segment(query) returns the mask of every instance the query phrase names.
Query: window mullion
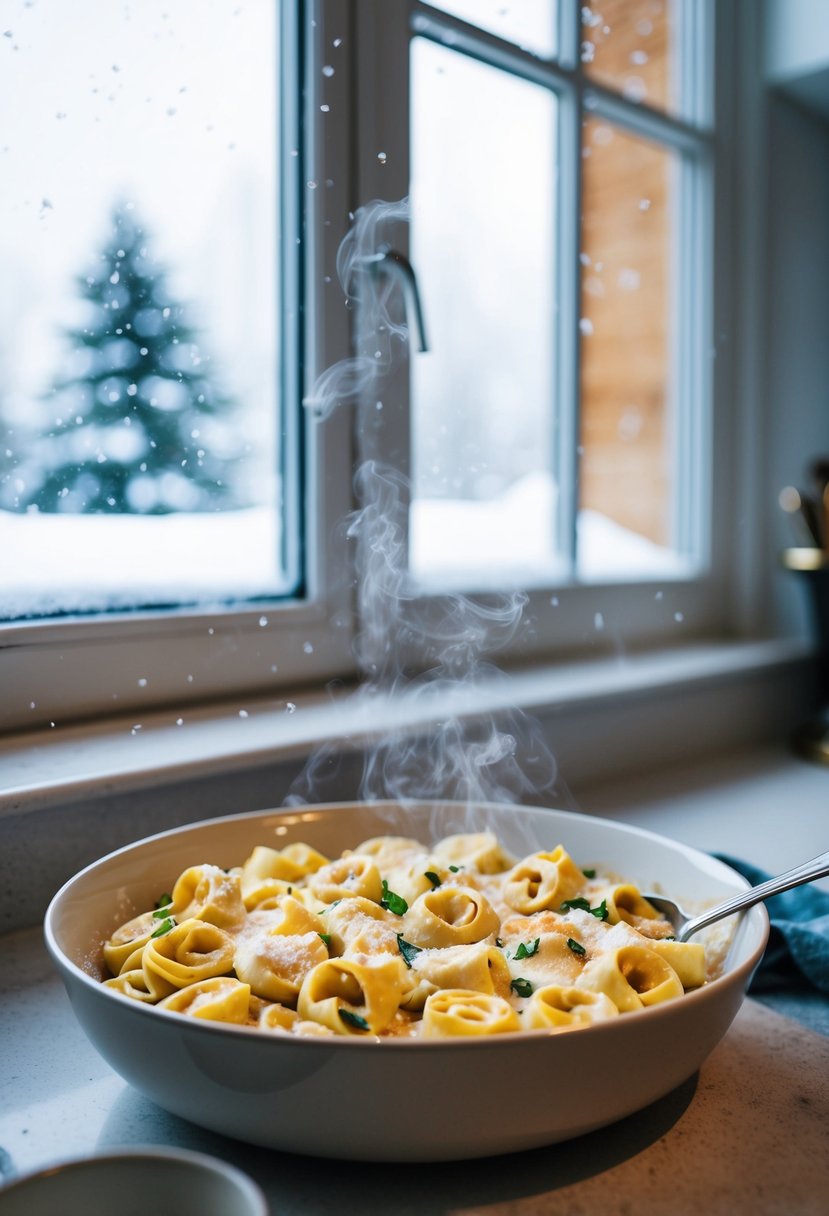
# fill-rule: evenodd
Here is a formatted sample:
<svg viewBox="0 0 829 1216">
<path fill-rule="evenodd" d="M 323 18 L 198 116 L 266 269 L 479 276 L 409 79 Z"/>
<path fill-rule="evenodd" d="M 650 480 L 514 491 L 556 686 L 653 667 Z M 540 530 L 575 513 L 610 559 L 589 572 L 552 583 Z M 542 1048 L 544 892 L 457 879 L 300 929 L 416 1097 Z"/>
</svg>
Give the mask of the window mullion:
<svg viewBox="0 0 829 1216">
<path fill-rule="evenodd" d="M 559 112 L 560 170 L 557 176 L 557 196 L 559 221 L 557 271 L 557 291 L 559 306 L 557 315 L 558 377 L 556 396 L 554 447 L 554 466 L 558 481 L 557 546 L 573 571 L 576 557 L 576 534 L 579 494 L 579 453 L 580 345 L 579 341 L 580 293 L 582 123 L 578 79 L 574 86 L 559 93 Z"/>
</svg>

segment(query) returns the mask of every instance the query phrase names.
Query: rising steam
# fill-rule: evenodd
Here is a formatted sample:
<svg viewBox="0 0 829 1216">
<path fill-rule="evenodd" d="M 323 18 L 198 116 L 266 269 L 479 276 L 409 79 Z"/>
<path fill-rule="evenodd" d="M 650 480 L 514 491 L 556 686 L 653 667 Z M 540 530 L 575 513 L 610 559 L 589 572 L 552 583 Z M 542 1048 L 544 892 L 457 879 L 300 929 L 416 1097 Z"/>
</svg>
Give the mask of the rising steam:
<svg viewBox="0 0 829 1216">
<path fill-rule="evenodd" d="M 513 593 L 487 597 L 485 602 L 460 595 L 441 595 L 441 612 L 424 613 L 408 571 L 407 544 L 410 486 L 401 471 L 366 455 L 366 432 L 378 424 L 375 406 L 383 384 L 406 356 L 408 333 L 397 284 L 371 272 L 376 253 L 408 219 L 408 202 L 374 202 L 359 210 L 338 254 L 337 271 L 346 299 L 359 318 L 357 353 L 324 371 L 303 403 L 321 422 L 342 404 L 352 404 L 363 414 L 357 437 L 363 452 L 353 480 L 358 508 L 344 523 L 344 538 L 355 547 L 359 570 L 359 628 L 354 652 L 363 681 L 350 703 L 356 708 L 379 695 L 403 698 L 407 706 L 406 726 L 396 730 L 393 723 L 365 749 L 359 795 L 363 800 L 405 802 L 450 799 L 467 804 L 522 801 L 554 786 L 556 765 L 537 724 L 512 707 L 487 718 L 476 710 L 474 692 L 483 680 L 506 687 L 509 679 L 484 657 L 502 649 L 521 629 L 526 596 Z M 343 796 L 336 784 L 346 758 L 341 744 L 330 744 L 315 752 L 286 800 L 289 806 Z M 417 654 L 427 669 L 407 670 L 405 654 Z M 413 729 L 412 718 L 423 725 Z"/>
</svg>

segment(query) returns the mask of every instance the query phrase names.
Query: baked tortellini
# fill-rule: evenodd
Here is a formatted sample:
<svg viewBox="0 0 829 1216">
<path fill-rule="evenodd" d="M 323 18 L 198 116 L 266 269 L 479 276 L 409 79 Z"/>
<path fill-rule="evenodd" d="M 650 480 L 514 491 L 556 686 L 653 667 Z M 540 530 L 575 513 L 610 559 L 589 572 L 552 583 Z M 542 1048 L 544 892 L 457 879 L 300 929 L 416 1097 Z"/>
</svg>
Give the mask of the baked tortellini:
<svg viewBox="0 0 829 1216">
<path fill-rule="evenodd" d="M 174 878 L 170 891 L 117 926 L 102 946 L 106 986 L 120 996 L 173 1014 L 241 1026 L 265 1034 L 309 1037 L 454 1038 L 521 1032 L 570 1033 L 680 997 L 710 979 L 704 946 L 673 941 L 670 926 L 634 885 L 573 858 L 561 842 L 523 857 L 512 857 L 491 831 L 456 834 L 428 843 L 404 836 L 375 836 L 332 858 L 303 842 L 261 841 L 241 863 L 226 870 L 212 861 L 193 864 Z"/>
</svg>

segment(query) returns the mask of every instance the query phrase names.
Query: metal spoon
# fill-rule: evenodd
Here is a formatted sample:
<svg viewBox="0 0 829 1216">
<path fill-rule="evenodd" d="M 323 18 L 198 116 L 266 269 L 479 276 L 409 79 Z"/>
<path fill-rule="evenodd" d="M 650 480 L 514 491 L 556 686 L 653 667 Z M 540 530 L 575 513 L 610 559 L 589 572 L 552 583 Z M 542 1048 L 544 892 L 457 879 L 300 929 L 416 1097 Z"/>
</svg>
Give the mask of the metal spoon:
<svg viewBox="0 0 829 1216">
<path fill-rule="evenodd" d="M 819 878 L 829 875 L 829 851 L 758 885 L 736 895 L 695 917 L 689 916 L 677 903 L 661 895 L 645 894 L 644 898 L 659 912 L 667 918 L 673 927 L 676 940 L 684 943 L 695 933 L 722 918 L 749 907 L 772 896 Z"/>
</svg>

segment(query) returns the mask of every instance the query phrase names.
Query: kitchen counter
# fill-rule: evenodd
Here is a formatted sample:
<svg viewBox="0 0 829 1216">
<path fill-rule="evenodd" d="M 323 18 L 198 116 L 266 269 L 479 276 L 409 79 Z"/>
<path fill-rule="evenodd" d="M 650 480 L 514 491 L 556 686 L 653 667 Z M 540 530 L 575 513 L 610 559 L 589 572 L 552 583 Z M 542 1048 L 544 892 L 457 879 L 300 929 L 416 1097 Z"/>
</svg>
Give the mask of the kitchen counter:
<svg viewBox="0 0 829 1216">
<path fill-rule="evenodd" d="M 819 997 L 787 1008 L 805 1016 L 799 1021 L 756 999 L 748 999 L 729 1032 L 696 1076 L 659 1102 L 613 1126 L 567 1143 L 500 1158 L 420 1167 L 330 1162 L 268 1151 L 231 1141 L 164 1112 L 114 1074 L 84 1037 L 43 944 L 39 926 L 0 936 L 0 1172 L 8 1176 L 65 1158 L 139 1143 L 178 1146 L 208 1152 L 237 1164 L 261 1184 L 276 1216 L 321 1216 L 328 1213 L 388 1216 L 474 1216 L 617 1216 L 637 1210 L 681 1216 L 686 1213 L 823 1216 L 829 1191 L 829 1003 Z M 666 832 L 705 849 L 736 853 L 762 866 L 780 869 L 826 849 L 829 832 L 829 771 L 801 763 L 781 749 L 693 765 L 687 770 L 579 791 L 579 808 Z"/>
</svg>

